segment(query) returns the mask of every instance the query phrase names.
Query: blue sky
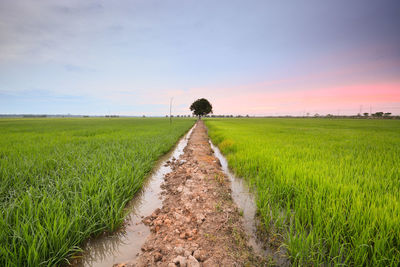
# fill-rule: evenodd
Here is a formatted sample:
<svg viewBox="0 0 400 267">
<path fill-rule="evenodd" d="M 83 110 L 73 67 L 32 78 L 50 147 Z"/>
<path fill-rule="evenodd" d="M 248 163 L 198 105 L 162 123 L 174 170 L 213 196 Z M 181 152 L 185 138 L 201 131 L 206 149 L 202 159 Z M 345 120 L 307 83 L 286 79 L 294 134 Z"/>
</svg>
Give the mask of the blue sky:
<svg viewBox="0 0 400 267">
<path fill-rule="evenodd" d="M 310 0 L 285 2 L 281 1 L 56 1 L 0 0 L 0 114 L 15 113 L 157 115 L 166 115 L 169 109 L 169 100 L 173 96 L 174 114 L 189 114 L 189 106 L 196 98 L 205 97 L 211 101 L 217 114 L 281 115 L 286 114 L 300 115 L 305 112 L 322 114 L 331 113 L 351 114 L 359 112 L 380 111 L 380 110 L 400 114 L 400 36 L 398 29 L 400 22 L 400 1 L 345 0 L 327 1 Z"/>
</svg>

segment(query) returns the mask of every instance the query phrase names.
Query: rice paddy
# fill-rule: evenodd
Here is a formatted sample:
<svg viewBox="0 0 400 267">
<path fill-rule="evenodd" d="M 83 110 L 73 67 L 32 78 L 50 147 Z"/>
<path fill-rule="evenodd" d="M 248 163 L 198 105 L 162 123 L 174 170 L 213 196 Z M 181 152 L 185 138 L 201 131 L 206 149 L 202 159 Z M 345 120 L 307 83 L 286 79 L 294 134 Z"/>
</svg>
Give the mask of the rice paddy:
<svg viewBox="0 0 400 267">
<path fill-rule="evenodd" d="M 111 119 L 99 118 L 87 118 L 83 119 L 0 119 L 0 205 L 1 209 L 0 228 L 0 266 L 52 266 L 62 264 L 74 253 L 80 250 L 79 246 L 88 237 L 115 230 L 123 221 L 125 205 L 141 187 L 144 179 L 160 156 L 170 150 L 177 141 L 194 123 L 194 119 L 175 119 L 171 126 L 168 119 L 145 118 L 115 118 Z"/>
<path fill-rule="evenodd" d="M 230 166 L 236 174 L 246 179 L 254 187 L 260 216 L 266 230 L 270 236 L 274 235 L 283 240 L 283 245 L 288 251 L 291 261 L 294 265 L 357 266 L 398 266 L 400 259 L 400 122 L 396 120 L 308 119 L 207 119 L 206 123 L 212 140 L 226 156 Z"/>
</svg>

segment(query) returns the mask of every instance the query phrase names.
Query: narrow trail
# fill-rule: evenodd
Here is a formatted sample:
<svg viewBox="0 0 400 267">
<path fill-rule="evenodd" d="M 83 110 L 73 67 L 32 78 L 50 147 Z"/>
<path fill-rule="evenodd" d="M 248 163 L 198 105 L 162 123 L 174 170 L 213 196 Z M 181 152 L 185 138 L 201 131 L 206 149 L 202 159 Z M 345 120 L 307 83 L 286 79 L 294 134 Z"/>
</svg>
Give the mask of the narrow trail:
<svg viewBox="0 0 400 267">
<path fill-rule="evenodd" d="M 186 266 L 190 267 L 199 266 L 263 266 L 267 264 L 263 259 L 256 254 L 248 244 L 239 211 L 232 199 L 231 193 L 230 180 L 223 172 L 219 160 L 215 157 L 208 141 L 207 130 L 203 122 L 199 121 L 194 129 L 182 156 L 178 159 L 166 163 L 172 167 L 172 172 L 165 175 L 162 187 L 163 207 L 154 211 L 150 216 L 143 218 L 143 223 L 150 227 L 151 232 L 142 246 L 140 255 L 132 255 L 132 261 L 114 264 L 118 267 L 127 266 Z"/>
</svg>

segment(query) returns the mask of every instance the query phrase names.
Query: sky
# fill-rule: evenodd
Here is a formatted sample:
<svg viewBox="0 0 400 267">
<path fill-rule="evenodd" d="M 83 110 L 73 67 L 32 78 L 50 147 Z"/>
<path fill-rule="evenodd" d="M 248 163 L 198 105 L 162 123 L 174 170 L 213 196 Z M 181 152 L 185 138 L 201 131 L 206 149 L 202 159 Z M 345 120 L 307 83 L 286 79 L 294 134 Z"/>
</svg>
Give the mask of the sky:
<svg viewBox="0 0 400 267">
<path fill-rule="evenodd" d="M 0 0 L 0 114 L 77 114 L 98 115 L 111 114 L 141 116 L 164 116 L 169 113 L 169 105 L 172 97 L 172 114 L 190 114 L 189 105 L 198 98 L 207 98 L 213 105 L 214 114 L 273 116 L 279 115 L 330 114 L 347 115 L 382 111 L 400 115 L 400 0 L 330 0 L 326 1 L 314 0 L 281 1 L 275 0 L 218 0 L 165 0 L 115 1 L 69 0 Z"/>
</svg>

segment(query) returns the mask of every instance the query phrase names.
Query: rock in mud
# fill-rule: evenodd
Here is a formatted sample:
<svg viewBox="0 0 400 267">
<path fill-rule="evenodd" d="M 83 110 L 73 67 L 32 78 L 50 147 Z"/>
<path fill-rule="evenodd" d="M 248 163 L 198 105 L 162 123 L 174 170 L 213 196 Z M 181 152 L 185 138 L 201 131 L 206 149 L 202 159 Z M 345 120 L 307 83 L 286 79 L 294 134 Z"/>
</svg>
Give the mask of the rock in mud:
<svg viewBox="0 0 400 267">
<path fill-rule="evenodd" d="M 204 253 L 203 251 L 198 249 L 199 250 L 195 250 L 193 254 L 193 255 L 197 260 L 202 262 L 205 261 L 206 258 Z"/>
<path fill-rule="evenodd" d="M 218 266 L 244 266 L 248 263 L 252 266 L 265 266 L 263 261 L 254 254 L 246 240 L 241 217 L 235 204 L 231 199 L 230 182 L 221 169 L 219 161 L 213 156 L 204 124 L 201 120 L 194 129 L 182 156 L 178 159 L 173 158 L 169 163 L 172 171 L 165 175 L 162 189 L 163 207 L 154 211 L 151 215 L 144 218 L 143 222 L 150 227 L 151 232 L 142 248 L 141 252 L 136 261 L 138 266 L 166 266 L 170 267 L 177 266 L 203 267 Z M 231 234 L 234 228 L 235 235 Z"/>
<path fill-rule="evenodd" d="M 163 257 L 161 253 L 157 252 L 154 254 L 154 261 L 156 262 L 161 261 Z"/>
<path fill-rule="evenodd" d="M 200 264 L 191 254 L 188 258 L 187 266 L 190 267 L 200 267 Z"/>
<path fill-rule="evenodd" d="M 173 263 L 178 264 L 179 264 L 180 267 L 186 267 L 187 265 L 187 261 L 185 257 L 181 256 L 177 256 L 177 257 L 173 259 Z"/>
<path fill-rule="evenodd" d="M 189 251 L 187 249 L 184 253 L 184 255 L 186 258 L 192 255 L 193 254 Z"/>
<path fill-rule="evenodd" d="M 174 252 L 178 255 L 182 256 L 184 253 L 184 249 L 181 247 L 175 247 L 174 250 Z"/>
</svg>

